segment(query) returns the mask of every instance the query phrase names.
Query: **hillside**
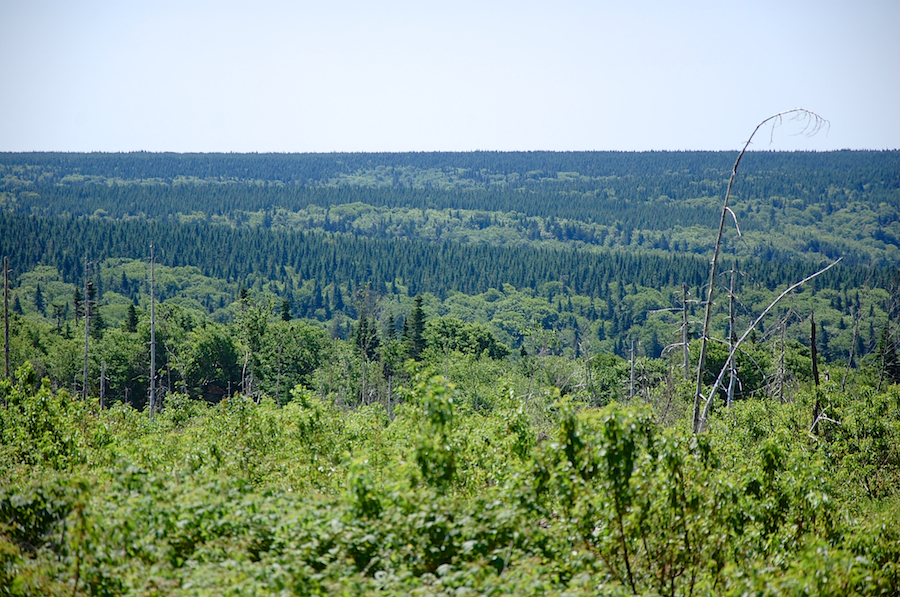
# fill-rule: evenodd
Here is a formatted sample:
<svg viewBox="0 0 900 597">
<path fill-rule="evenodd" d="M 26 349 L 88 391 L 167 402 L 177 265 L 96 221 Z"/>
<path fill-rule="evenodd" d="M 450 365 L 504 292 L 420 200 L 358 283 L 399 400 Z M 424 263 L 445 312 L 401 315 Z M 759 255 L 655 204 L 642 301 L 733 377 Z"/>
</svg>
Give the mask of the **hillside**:
<svg viewBox="0 0 900 597">
<path fill-rule="evenodd" d="M 389 313 L 399 330 L 414 296 L 424 294 L 429 313 L 484 325 L 511 348 L 520 350 L 536 328 L 552 335 L 553 350 L 571 355 L 586 350 L 628 355 L 633 341 L 638 354 L 656 358 L 680 336 L 683 285 L 692 321 L 705 284 L 724 187 L 734 155 L 724 152 L 581 153 L 475 153 L 451 154 L 0 154 L 0 254 L 10 257 L 13 269 L 13 301 L 20 312 L 59 326 L 74 321 L 73 292 L 83 286 L 85 256 L 90 260 L 100 308 L 110 325 L 121 325 L 128 302 L 147 311 L 149 296 L 147 258 L 154 243 L 159 263 L 186 277 L 159 288 L 160 296 L 201 317 L 228 324 L 240 288 L 247 288 L 275 303 L 288 302 L 291 314 L 327 328 L 336 338 L 349 338 L 362 290 L 372 295 L 383 330 Z M 896 311 L 893 296 L 900 259 L 900 152 L 750 153 L 744 160 L 732 204 L 737 224 L 725 231 L 724 270 L 737 265 L 738 321 L 747 323 L 782 289 L 838 257 L 842 263 L 807 286 L 758 331 L 775 330 L 779 320 L 801 322 L 817 310 L 826 362 L 851 359 L 874 351 L 880 331 Z M 808 344 L 807 332 L 788 324 L 788 337 Z M 725 336 L 725 308 L 719 309 L 714 327 Z"/>
<path fill-rule="evenodd" d="M 10 259 L 10 370 L 0 387 L 0 595 L 215 595 L 716 594 L 890 595 L 898 583 L 900 444 L 900 152 L 750 153 L 740 176 L 720 263 L 705 370 L 698 367 L 705 292 L 725 185 L 734 157 L 727 153 L 537 153 L 260 155 L 94 154 L 0 154 L 0 256 Z M 729 346 L 785 289 L 839 259 L 837 264 L 781 298 L 728 361 Z M 711 410 L 700 433 L 691 429 L 696 377 Z M 720 371 L 728 388 L 711 388 Z"/>
</svg>

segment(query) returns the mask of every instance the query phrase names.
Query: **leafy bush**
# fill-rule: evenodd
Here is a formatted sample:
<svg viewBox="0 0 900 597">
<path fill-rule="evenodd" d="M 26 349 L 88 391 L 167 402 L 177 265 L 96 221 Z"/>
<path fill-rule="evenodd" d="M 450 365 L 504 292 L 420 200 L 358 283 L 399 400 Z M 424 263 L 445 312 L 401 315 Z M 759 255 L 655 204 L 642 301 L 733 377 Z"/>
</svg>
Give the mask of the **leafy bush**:
<svg viewBox="0 0 900 597">
<path fill-rule="evenodd" d="M 155 421 L 123 404 L 98 413 L 22 373 L 20 384 L 3 386 L 10 407 L 2 413 L 4 454 L 14 458 L 0 489 L 0 583 L 7 595 L 50 594 L 390 594 L 540 593 L 552 595 L 637 594 L 889 594 L 900 577 L 896 504 L 897 389 L 851 395 L 828 383 L 817 391 L 829 426 L 810 434 L 811 392 L 786 405 L 749 398 L 712 417 L 708 434 L 697 436 L 659 425 L 650 406 L 587 408 L 582 400 L 547 390 L 558 401 L 538 418 L 513 380 L 498 380 L 487 410 L 459 400 L 455 385 L 425 369 L 403 393 L 392 421 L 379 403 L 347 410 L 298 385 L 286 405 L 235 395 L 211 407 L 172 395 Z M 42 431 L 29 441 L 24 429 Z"/>
</svg>

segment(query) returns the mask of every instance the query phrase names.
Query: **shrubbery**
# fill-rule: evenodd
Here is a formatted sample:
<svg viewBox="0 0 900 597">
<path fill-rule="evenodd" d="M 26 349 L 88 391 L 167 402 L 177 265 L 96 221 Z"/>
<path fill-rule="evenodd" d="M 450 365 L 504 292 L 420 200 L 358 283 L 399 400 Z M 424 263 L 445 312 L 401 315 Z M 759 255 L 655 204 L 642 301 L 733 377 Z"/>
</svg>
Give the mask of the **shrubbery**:
<svg viewBox="0 0 900 597">
<path fill-rule="evenodd" d="M 380 404 L 342 410 L 298 385 L 283 408 L 267 398 L 258 403 L 236 394 L 214 406 L 173 396 L 155 421 L 125 405 L 100 411 L 62 391 L 54 393 L 23 370 L 16 386 L 4 385 L 0 424 L 3 461 L 0 500 L 0 595 L 464 594 L 468 593 L 576 595 L 615 594 L 777 594 L 804 595 L 890 594 L 900 583 L 900 519 L 897 507 L 900 388 L 843 392 L 832 382 L 819 390 L 827 417 L 816 434 L 809 431 L 812 393 L 785 404 L 751 398 L 715 415 L 706 434 L 688 435 L 686 423 L 664 429 L 649 406 L 611 404 L 599 410 L 550 391 L 529 406 L 510 382 L 496 381 L 490 408 L 473 408 L 452 384 L 426 370 L 411 380 L 391 419 Z"/>
</svg>

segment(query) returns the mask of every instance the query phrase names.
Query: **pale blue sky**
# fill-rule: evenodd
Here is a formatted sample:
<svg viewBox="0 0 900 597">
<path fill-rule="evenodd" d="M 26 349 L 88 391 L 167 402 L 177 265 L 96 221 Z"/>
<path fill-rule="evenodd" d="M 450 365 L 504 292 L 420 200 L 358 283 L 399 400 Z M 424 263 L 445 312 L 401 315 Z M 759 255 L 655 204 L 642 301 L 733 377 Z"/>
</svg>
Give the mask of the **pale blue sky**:
<svg viewBox="0 0 900 597">
<path fill-rule="evenodd" d="M 753 145 L 760 150 L 900 149 L 900 3 L 896 0 L 726 2 L 722 1 L 421 1 L 99 1 L 0 0 L 0 151 L 90 151 L 267 152 L 533 150 L 659 150 L 739 148 L 758 122 L 773 113 L 797 107 L 815 110 L 831 122 L 828 131 L 807 139 L 787 125 Z"/>
</svg>

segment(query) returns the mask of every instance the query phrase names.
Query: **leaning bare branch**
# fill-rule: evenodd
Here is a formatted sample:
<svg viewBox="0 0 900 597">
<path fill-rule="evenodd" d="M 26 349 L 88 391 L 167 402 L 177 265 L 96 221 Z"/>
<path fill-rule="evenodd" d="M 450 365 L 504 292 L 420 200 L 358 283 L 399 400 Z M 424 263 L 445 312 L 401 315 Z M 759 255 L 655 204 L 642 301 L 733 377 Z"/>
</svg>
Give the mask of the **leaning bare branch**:
<svg viewBox="0 0 900 597">
<path fill-rule="evenodd" d="M 771 303 L 767 307 L 747 329 L 734 345 L 726 362 L 730 362 L 739 347 L 766 315 L 786 296 L 803 284 L 829 270 L 843 259 L 840 258 L 825 267 L 789 287 L 785 290 Z M 706 399 L 702 415 L 699 421 L 699 425 L 695 430 L 698 434 L 703 428 L 707 420 L 709 411 L 716 392 L 723 380 L 727 367 L 721 370 Z"/>
</svg>

